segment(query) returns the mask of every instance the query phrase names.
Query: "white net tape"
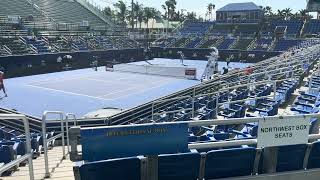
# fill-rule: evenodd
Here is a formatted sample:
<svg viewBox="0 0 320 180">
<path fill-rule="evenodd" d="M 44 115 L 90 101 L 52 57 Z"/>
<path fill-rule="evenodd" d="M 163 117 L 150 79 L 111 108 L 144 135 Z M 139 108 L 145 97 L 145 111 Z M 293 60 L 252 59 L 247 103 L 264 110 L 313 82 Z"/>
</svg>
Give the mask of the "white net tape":
<svg viewBox="0 0 320 180">
<path fill-rule="evenodd" d="M 126 72 L 137 73 L 154 75 L 167 76 L 183 78 L 192 79 L 196 79 L 196 69 L 194 68 L 180 67 L 166 67 L 154 65 L 144 65 L 126 64 L 121 64 L 117 65 L 114 65 L 113 68 L 114 71 Z"/>
</svg>

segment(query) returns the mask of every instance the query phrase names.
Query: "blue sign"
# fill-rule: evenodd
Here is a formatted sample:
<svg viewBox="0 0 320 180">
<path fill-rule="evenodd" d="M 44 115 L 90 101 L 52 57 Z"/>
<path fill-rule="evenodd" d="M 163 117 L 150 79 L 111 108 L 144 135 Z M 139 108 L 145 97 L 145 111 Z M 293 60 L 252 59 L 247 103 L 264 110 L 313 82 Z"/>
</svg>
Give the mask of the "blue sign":
<svg viewBox="0 0 320 180">
<path fill-rule="evenodd" d="M 173 124 L 168 123 L 166 124 L 133 125 L 128 126 L 106 127 L 85 128 L 81 130 L 82 158 L 86 161 L 95 161 L 116 158 L 128 157 L 142 155 L 154 155 L 175 153 L 188 151 L 188 124 L 185 123 Z"/>
</svg>

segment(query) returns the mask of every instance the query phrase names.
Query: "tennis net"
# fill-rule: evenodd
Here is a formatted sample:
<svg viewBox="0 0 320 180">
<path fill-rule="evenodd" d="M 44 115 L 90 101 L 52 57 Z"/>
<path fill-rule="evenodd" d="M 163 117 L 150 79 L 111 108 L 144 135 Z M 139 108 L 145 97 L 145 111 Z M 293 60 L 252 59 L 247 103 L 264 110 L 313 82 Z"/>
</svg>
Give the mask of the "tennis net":
<svg viewBox="0 0 320 180">
<path fill-rule="evenodd" d="M 180 67 L 167 67 L 155 65 L 145 65 L 125 64 L 119 64 L 117 65 L 113 65 L 113 70 L 116 71 L 124 72 L 137 73 L 153 75 L 166 76 L 182 78 L 191 79 L 196 79 L 196 68 Z"/>
</svg>

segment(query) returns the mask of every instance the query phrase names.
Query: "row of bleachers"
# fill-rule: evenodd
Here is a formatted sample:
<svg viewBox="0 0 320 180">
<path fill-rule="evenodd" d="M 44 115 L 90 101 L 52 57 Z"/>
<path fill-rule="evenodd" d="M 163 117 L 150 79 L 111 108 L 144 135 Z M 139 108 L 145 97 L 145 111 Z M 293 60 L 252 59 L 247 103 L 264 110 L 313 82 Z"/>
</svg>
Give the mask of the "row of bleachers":
<svg viewBox="0 0 320 180">
<path fill-rule="evenodd" d="M 23 156 L 27 153 L 26 150 L 26 138 L 24 133 L 6 126 L 3 126 L 6 124 L 2 122 L 0 122 L 0 165 L 8 164 L 16 159 L 21 156 Z M 31 148 L 33 152 L 33 158 L 35 159 L 39 157 L 40 155 L 43 144 L 42 134 L 34 132 L 31 132 L 30 137 L 31 135 Z M 2 174 L 0 174 L 0 176 L 9 176 L 14 172 L 19 170 L 19 166 L 24 166 L 28 163 L 25 161 L 20 163 L 17 167 L 10 169 Z M 46 133 L 46 137 L 49 138 L 53 137 L 55 135 L 54 132 Z M 47 144 L 51 147 L 54 145 L 54 140 L 53 142 Z"/>
<path fill-rule="evenodd" d="M 105 50 L 117 48 L 119 49 L 130 48 L 137 48 L 139 47 L 138 43 L 126 37 L 116 36 L 108 37 L 110 36 L 70 36 L 67 35 L 63 36 L 38 36 L 40 37 L 32 36 L 14 36 L 4 37 L 0 38 L 1 55 L 11 55 L 34 54 L 38 54 L 60 52 L 82 51 L 97 50 Z M 9 51 L 9 53 L 5 52 Z"/>
<path fill-rule="evenodd" d="M 310 20 L 305 24 L 304 31 L 303 33 L 307 35 L 310 34 L 319 34 L 320 30 L 320 21 L 315 19 L 312 19 Z"/>
<path fill-rule="evenodd" d="M 184 47 L 185 45 L 190 39 L 189 37 L 183 37 L 176 39 L 176 41 L 170 46 L 173 47 Z"/>
<path fill-rule="evenodd" d="M 286 51 L 291 48 L 300 44 L 301 42 L 302 44 L 302 40 L 292 39 L 279 39 L 276 43 L 274 50 L 275 51 Z"/>
<path fill-rule="evenodd" d="M 34 8 L 32 6 L 27 0 L 1 0 L 0 3 L 0 15 L 3 16 L 9 16 L 7 15 L 16 16 L 27 17 L 31 15 L 35 16 L 40 17 L 42 16 L 40 12 Z"/>
<path fill-rule="evenodd" d="M 203 43 L 199 45 L 199 48 L 208 48 L 216 46 L 217 42 L 221 39 L 219 38 L 210 38 L 204 41 L 203 42 Z"/>
<path fill-rule="evenodd" d="M 210 28 L 210 27 L 214 26 L 214 23 L 212 22 L 204 22 L 190 21 L 186 21 L 181 29 L 180 28 L 180 33 L 183 34 L 195 34 L 202 35 L 206 33 Z"/>
<path fill-rule="evenodd" d="M 95 15 L 90 11 L 84 7 L 79 3 L 73 0 L 62 0 L 58 1 L 54 0 L 34 0 L 33 3 L 34 3 L 41 8 L 40 9 L 46 12 L 47 16 L 51 17 L 52 18 L 57 22 L 62 23 L 80 23 L 84 21 L 88 21 L 90 26 L 105 26 L 106 24 L 104 21 Z"/>
<path fill-rule="evenodd" d="M 240 148 L 234 148 L 222 150 L 208 150 L 208 152 L 200 154 L 199 152 L 195 151 L 188 153 L 161 155 L 158 156 L 158 179 L 161 180 L 187 179 L 194 180 L 198 179 L 199 175 L 201 174 L 199 170 L 202 163 L 204 166 L 204 179 L 214 179 L 235 177 L 244 176 L 255 176 L 254 169 L 259 169 L 258 174 L 263 174 L 261 166 L 266 159 L 261 158 L 259 163 L 255 163 L 256 156 L 260 151 L 253 147 L 244 147 Z M 141 173 L 142 165 L 142 157 L 132 157 L 128 158 L 106 160 L 97 162 L 87 163 L 79 167 L 81 179 L 101 179 L 105 177 L 115 178 L 120 180 L 124 180 L 128 177 L 133 180 L 140 180 L 142 175 Z M 276 172 L 281 172 L 299 170 L 303 170 L 303 163 L 307 148 L 307 145 L 293 145 L 289 146 L 278 147 L 277 154 Z M 319 168 L 320 164 L 317 160 L 319 157 L 320 142 L 316 142 L 312 144 L 312 149 L 310 154 L 308 157 L 307 169 Z M 201 157 L 205 157 L 205 161 L 201 161 Z M 123 169 L 126 169 L 126 173 L 123 173 Z"/>
<path fill-rule="evenodd" d="M 235 35 L 238 36 L 238 35 L 245 36 L 253 36 L 259 32 L 259 25 L 257 24 L 240 24 L 242 25 L 235 26 Z"/>
<path fill-rule="evenodd" d="M 233 38 L 227 38 L 223 40 L 222 43 L 221 43 L 216 47 L 219 49 L 229 49 L 232 44 L 237 40 Z"/>
<path fill-rule="evenodd" d="M 238 39 L 238 41 L 236 43 L 232 48 L 232 49 L 243 50 L 247 50 L 249 45 L 252 43 L 253 39 L 249 38 L 245 38 L 247 39 L 241 38 L 243 39 Z"/>
<path fill-rule="evenodd" d="M 282 26 L 287 27 L 287 34 L 292 35 L 299 35 L 303 25 L 303 21 L 301 20 L 275 20 L 271 22 L 270 27 L 270 32 L 273 32 L 276 28 L 278 26 Z"/>
<path fill-rule="evenodd" d="M 260 38 L 262 39 L 258 39 L 256 42 L 256 44 L 254 48 L 252 49 L 255 50 L 262 50 L 267 51 L 269 48 L 273 40 L 272 39 L 268 39 Z"/>
<path fill-rule="evenodd" d="M 50 53 L 52 52 L 51 49 L 47 43 L 46 45 L 46 42 L 44 40 L 35 38 L 25 38 L 25 39 L 28 44 L 32 44 L 37 50 L 38 54 L 46 53 Z"/>
<path fill-rule="evenodd" d="M 186 46 L 186 48 L 194 48 L 200 43 L 201 39 L 202 38 L 197 37 L 192 39 L 191 40 Z"/>
<path fill-rule="evenodd" d="M 318 90 L 320 86 L 320 81 L 319 70 L 317 69 L 311 76 L 307 82 L 304 87 L 308 89 L 308 91 L 300 91 L 300 95 L 296 98 L 293 104 L 290 109 L 294 114 L 305 114 L 318 113 L 319 111 L 320 100 L 319 97 L 319 92 Z"/>
<path fill-rule="evenodd" d="M 10 50 L 11 54 L 16 54 L 20 55 L 25 54 L 30 54 L 35 53 L 31 51 L 28 45 L 23 38 L 16 37 L 14 38 L 0 38 L 0 44 L 2 45 L 6 45 Z"/>
</svg>

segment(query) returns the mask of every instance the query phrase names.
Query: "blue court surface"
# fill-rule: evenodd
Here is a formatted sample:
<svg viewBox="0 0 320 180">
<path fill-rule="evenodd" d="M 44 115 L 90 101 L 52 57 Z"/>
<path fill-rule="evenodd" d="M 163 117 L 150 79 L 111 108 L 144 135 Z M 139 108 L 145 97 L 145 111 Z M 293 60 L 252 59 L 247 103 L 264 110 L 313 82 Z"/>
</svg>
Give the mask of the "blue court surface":
<svg viewBox="0 0 320 180">
<path fill-rule="evenodd" d="M 15 109 L 19 111 L 39 118 L 45 110 L 69 112 L 75 113 L 79 118 L 89 112 L 108 107 L 115 107 L 123 109 L 131 108 L 161 97 L 178 91 L 195 85 L 200 83 L 200 81 L 161 76 L 153 76 L 144 74 L 115 72 L 106 72 L 103 66 L 97 72 L 92 69 L 84 69 L 23 77 L 9 79 L 5 80 L 5 84 L 7 91 L 9 97 L 5 98 L 0 101 L 2 107 L 11 109 Z M 202 74 L 206 65 L 207 61 L 193 61 L 185 60 L 183 64 L 197 68 L 199 77 Z M 156 59 L 148 62 L 155 64 L 160 64 L 173 66 L 180 64 L 180 60 Z M 136 62 L 136 64 L 142 64 L 147 62 Z"/>
</svg>

